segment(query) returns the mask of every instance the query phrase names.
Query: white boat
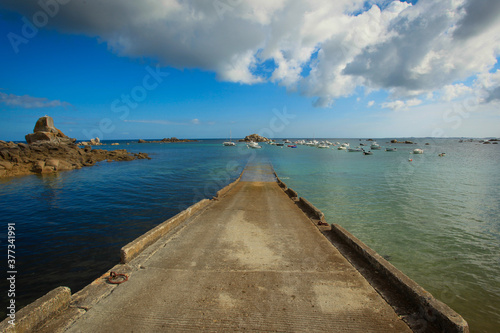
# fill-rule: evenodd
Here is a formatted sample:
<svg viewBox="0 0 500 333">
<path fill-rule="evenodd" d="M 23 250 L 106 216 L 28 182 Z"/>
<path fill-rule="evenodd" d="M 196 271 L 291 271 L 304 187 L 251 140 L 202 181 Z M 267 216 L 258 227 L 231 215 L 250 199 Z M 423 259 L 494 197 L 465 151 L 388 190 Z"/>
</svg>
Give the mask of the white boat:
<svg viewBox="0 0 500 333">
<path fill-rule="evenodd" d="M 355 148 L 348 148 L 348 151 L 351 152 L 362 152 L 363 150 L 361 148 L 357 147 Z"/>
<path fill-rule="evenodd" d="M 316 148 L 324 148 L 322 149 L 327 148 L 328 148 L 330 147 L 326 144 L 320 144 L 316 146 L 318 147 Z"/>
<path fill-rule="evenodd" d="M 249 148 L 258 149 L 262 148 L 258 143 L 254 142 L 249 142 L 248 144 L 247 142 L 247 147 Z"/>
<path fill-rule="evenodd" d="M 381 146 L 375 142 L 373 142 L 370 147 L 372 150 L 377 150 L 381 149 Z"/>
<path fill-rule="evenodd" d="M 347 150 L 347 149 L 344 145 L 342 145 L 336 148 L 339 150 Z"/>
<path fill-rule="evenodd" d="M 222 145 L 227 146 L 236 146 L 236 143 L 231 141 L 231 130 L 230 132 L 230 140 L 222 143 L 224 144 Z"/>
<path fill-rule="evenodd" d="M 397 148 L 393 147 L 388 148 L 384 149 L 389 152 L 392 151 L 397 151 Z"/>
<path fill-rule="evenodd" d="M 413 150 L 413 154 L 423 154 L 423 150 L 419 148 Z"/>
</svg>

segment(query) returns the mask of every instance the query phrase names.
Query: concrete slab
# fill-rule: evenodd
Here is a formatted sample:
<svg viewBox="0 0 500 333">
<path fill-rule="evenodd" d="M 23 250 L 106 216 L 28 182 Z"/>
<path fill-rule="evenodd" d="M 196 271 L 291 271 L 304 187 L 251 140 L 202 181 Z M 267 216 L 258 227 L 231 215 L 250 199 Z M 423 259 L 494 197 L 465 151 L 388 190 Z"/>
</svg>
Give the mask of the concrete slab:
<svg viewBox="0 0 500 333">
<path fill-rule="evenodd" d="M 275 182 L 272 167 L 262 164 L 254 167 L 250 166 L 233 189 L 198 215 L 190 219 L 175 233 L 161 238 L 155 245 L 155 252 L 147 256 L 140 256 L 128 263 L 133 268 L 128 281 L 116 287 L 113 292 L 95 304 L 69 327 L 68 332 L 124 331 L 135 332 L 186 331 L 287 331 L 308 332 L 331 331 L 410 332 L 408 327 L 384 300 L 321 233 Z"/>
</svg>

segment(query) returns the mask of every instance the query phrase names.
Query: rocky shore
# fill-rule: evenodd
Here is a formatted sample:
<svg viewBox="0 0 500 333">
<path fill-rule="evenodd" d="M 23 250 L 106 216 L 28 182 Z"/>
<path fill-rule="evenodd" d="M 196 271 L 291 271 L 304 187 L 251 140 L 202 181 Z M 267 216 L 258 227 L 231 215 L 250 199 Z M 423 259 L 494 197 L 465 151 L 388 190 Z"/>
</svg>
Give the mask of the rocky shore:
<svg viewBox="0 0 500 333">
<path fill-rule="evenodd" d="M 34 133 L 26 135 L 26 140 L 29 144 L 0 141 L 0 178 L 33 174 L 49 174 L 54 172 L 71 170 L 94 165 L 98 162 L 105 161 L 129 161 L 137 159 L 150 159 L 148 155 L 144 153 L 132 153 L 128 152 L 124 149 L 111 151 L 99 149 L 92 149 L 91 145 L 84 148 L 80 148 L 75 144 L 76 140 L 65 136 L 61 131 L 54 127 L 52 117 L 45 116 L 39 119 L 35 126 Z"/>
</svg>

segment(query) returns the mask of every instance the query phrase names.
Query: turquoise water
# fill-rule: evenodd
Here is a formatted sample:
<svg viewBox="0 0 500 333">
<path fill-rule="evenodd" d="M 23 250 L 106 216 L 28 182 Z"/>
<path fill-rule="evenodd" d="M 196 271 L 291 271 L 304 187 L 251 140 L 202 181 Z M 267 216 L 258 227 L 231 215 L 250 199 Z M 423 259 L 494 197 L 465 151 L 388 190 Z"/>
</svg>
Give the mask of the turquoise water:
<svg viewBox="0 0 500 333">
<path fill-rule="evenodd" d="M 131 144 L 124 147 L 135 152 L 148 152 L 153 159 L 118 163 L 103 162 L 96 166 L 50 176 L 30 176 L 0 181 L 0 214 L 2 221 L 16 223 L 17 264 L 16 301 L 20 307 L 60 285 L 66 285 L 77 291 L 118 262 L 120 247 L 200 199 L 213 197 L 216 191 L 236 178 L 250 158 L 264 157 L 270 160 L 281 179 L 324 212 L 328 222 L 342 225 L 441 300 L 463 315 L 469 323 L 473 332 L 497 332 L 500 326 L 500 218 L 500 177 L 497 172 L 500 159 L 500 145 L 486 145 L 441 139 L 422 139 L 415 145 L 397 145 L 397 152 L 376 151 L 370 156 L 331 149 L 320 149 L 303 146 L 293 149 L 265 145 L 259 150 L 248 149 L 243 145 L 236 147 L 223 147 L 220 140 L 207 140 L 196 143 L 174 144 Z M 352 146 L 359 145 L 359 140 L 331 139 L 330 141 L 350 142 Z M 417 146 L 425 150 L 424 155 L 410 155 Z M 4 246 L 7 232 L 6 227 L 0 234 Z M 2 304 L 7 304 L 6 293 L 2 293 Z M 390 145 L 380 138 L 381 147 Z M 438 157 L 439 152 L 446 152 L 446 157 Z M 118 147 L 102 146 L 107 150 Z"/>
</svg>

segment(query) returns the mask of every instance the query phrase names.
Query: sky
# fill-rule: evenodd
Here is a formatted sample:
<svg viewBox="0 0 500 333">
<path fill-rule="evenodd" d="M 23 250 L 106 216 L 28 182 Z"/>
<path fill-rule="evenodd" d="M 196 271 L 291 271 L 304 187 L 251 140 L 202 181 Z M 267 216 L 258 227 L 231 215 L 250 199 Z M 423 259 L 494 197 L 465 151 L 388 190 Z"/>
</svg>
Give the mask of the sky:
<svg viewBox="0 0 500 333">
<path fill-rule="evenodd" d="M 256 133 L 272 138 L 376 138 L 405 137 L 500 137 L 500 0 L 423 0 L 401 1 L 379 0 L 250 0 L 106 0 L 3 0 L 0 6 L 0 140 L 23 140 L 25 135 L 31 132 L 37 119 L 45 114 L 54 117 L 55 126 L 69 136 L 83 141 L 97 136 L 102 140 L 180 138 L 239 138 Z"/>
</svg>

